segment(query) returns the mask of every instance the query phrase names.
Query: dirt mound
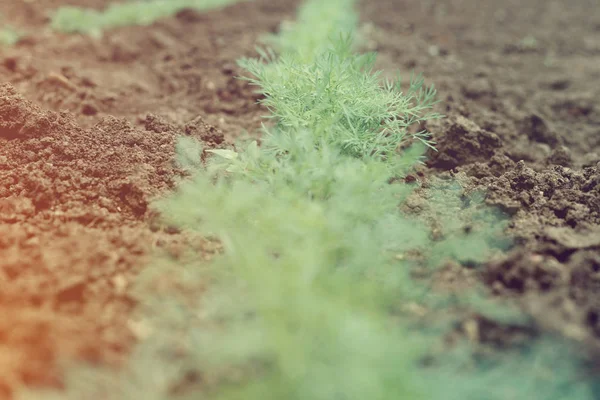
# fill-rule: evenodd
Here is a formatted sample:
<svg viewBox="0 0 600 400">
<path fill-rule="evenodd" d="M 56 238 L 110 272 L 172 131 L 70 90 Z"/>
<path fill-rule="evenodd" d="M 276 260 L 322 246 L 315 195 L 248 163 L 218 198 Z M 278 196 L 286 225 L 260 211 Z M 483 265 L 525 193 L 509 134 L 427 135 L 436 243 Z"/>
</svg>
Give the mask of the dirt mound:
<svg viewBox="0 0 600 400">
<path fill-rule="evenodd" d="M 162 231 L 160 225 L 146 223 L 153 220 L 148 205 L 154 198 L 173 188 L 177 179 L 184 174 L 173 165 L 175 137 L 187 134 L 213 145 L 224 142 L 223 133 L 198 116 L 183 126 L 174 125 L 161 116 L 149 114 L 141 122 L 144 127 L 136 127 L 125 119 L 106 116 L 90 129 L 80 127 L 72 114 L 45 110 L 28 101 L 9 84 L 0 87 L 0 309 L 3 317 L 0 327 L 0 346 L 5 357 L 0 362 L 0 390 L 8 396 L 15 384 L 40 385 L 61 385 L 60 375 L 56 367 L 59 361 L 75 358 L 92 362 L 119 363 L 135 338 L 128 315 L 136 301 L 126 292 L 137 272 L 145 265 L 154 247 L 168 247 L 183 240 Z"/>
<path fill-rule="evenodd" d="M 0 109 L 4 117 L 0 121 L 1 136 L 5 141 L 0 149 L 3 167 L 0 171 L 3 198 L 18 198 L 21 203 L 29 201 L 32 205 L 34 217 L 46 220 L 56 219 L 62 222 L 75 221 L 87 225 L 97 225 L 117 220 L 122 224 L 125 218 L 141 218 L 146 212 L 150 198 L 171 187 L 176 173 L 171 164 L 176 131 L 161 132 L 143 131 L 133 127 L 126 121 L 111 117 L 105 118 L 92 128 L 87 130 L 78 127 L 73 118 L 65 114 L 43 111 L 16 93 L 9 84 L 0 87 Z"/>
<path fill-rule="evenodd" d="M 443 135 L 437 135 L 436 146 L 437 151 L 431 151 L 428 163 L 431 167 L 443 169 L 452 169 L 462 165 L 478 162 L 486 161 L 493 157 L 502 146 L 502 142 L 498 135 L 480 128 L 476 123 L 460 115 L 438 121 L 434 129 L 434 123 L 428 124 L 429 130 L 433 132 L 443 132 Z"/>
<path fill-rule="evenodd" d="M 14 384 L 44 385 L 61 383 L 55 367 L 58 361 L 72 357 L 94 361 L 117 362 L 134 338 L 128 326 L 128 313 L 134 301 L 125 293 L 133 275 L 142 266 L 157 236 L 143 222 L 152 197 L 171 187 L 178 172 L 172 167 L 174 129 L 158 132 L 134 128 L 127 121 L 107 117 L 90 130 L 79 127 L 72 115 L 44 110 L 23 98 L 10 84 L 0 86 L 0 311 L 3 316 L 0 326 L 0 346 L 4 355 L 0 363 L 0 388 L 7 396 Z"/>
</svg>

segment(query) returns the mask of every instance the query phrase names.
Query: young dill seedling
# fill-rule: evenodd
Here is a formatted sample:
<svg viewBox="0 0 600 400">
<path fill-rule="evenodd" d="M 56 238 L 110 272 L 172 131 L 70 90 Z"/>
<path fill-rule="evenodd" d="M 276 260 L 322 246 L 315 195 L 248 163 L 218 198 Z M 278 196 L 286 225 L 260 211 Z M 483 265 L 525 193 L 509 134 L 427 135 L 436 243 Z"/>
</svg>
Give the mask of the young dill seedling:
<svg viewBox="0 0 600 400">
<path fill-rule="evenodd" d="M 313 62 L 303 63 L 296 53 L 285 53 L 279 57 L 268 51 L 263 51 L 261 59 L 242 59 L 238 63 L 254 77 L 244 79 L 259 87 L 259 93 L 265 97 L 260 101 L 272 114 L 268 117 L 276 120 L 276 130 L 291 132 L 306 128 L 317 138 L 338 149 L 345 155 L 366 160 L 371 159 L 386 163 L 394 171 L 399 165 L 412 164 L 398 156 L 398 149 L 409 139 L 428 147 L 434 147 L 426 132 L 408 133 L 408 127 L 433 118 L 440 118 L 438 114 L 432 111 L 436 92 L 433 86 L 425 87 L 422 76 L 413 77 L 406 92 L 401 91 L 401 80 L 387 81 L 380 85 L 380 72 L 374 72 L 375 54 L 352 54 L 352 36 L 343 36 L 331 44 L 331 48 L 316 56 Z"/>
</svg>

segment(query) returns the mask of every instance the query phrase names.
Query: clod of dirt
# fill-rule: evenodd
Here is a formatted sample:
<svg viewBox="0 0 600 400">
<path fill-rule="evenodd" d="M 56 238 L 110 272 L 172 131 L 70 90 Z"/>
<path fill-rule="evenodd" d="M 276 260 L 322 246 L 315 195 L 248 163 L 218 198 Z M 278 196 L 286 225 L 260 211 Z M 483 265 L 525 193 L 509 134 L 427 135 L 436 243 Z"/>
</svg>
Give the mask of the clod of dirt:
<svg viewBox="0 0 600 400">
<path fill-rule="evenodd" d="M 457 333 L 464 335 L 472 342 L 494 347 L 496 349 L 505 349 L 521 345 L 528 342 L 539 334 L 535 327 L 513 324 L 501 324 L 495 321 L 480 315 L 475 315 L 460 324 L 457 329 Z"/>
<path fill-rule="evenodd" d="M 529 115 L 521 121 L 521 131 L 525 133 L 530 139 L 530 140 L 542 143 L 546 143 L 552 147 L 559 143 L 559 137 L 550 126 L 549 123 L 538 114 L 533 113 Z"/>
<path fill-rule="evenodd" d="M 0 198 L 0 223 L 7 223 L 12 224 L 25 221 L 27 218 L 31 218 L 35 213 L 35 207 L 31 199 L 14 196 L 4 198 Z"/>
<path fill-rule="evenodd" d="M 598 297 L 600 260 L 600 168 L 592 167 L 579 171 L 557 166 L 538 172 L 526 167 L 521 161 L 514 169 L 504 174 L 489 186 L 488 202 L 512 210 L 514 216 L 509 231 L 522 246 L 501 259 L 487 265 L 484 281 L 499 293 L 517 293 L 523 296 L 523 303 L 531 314 L 540 324 L 578 340 L 593 336 L 600 337 L 600 301 Z"/>
<path fill-rule="evenodd" d="M 177 132 L 158 133 L 138 130 L 125 121 L 115 118 L 104 118 L 94 128 L 87 130 L 79 128 L 70 116 L 42 110 L 23 98 L 9 85 L 3 85 L 0 89 L 0 139 L 8 140 L 0 148 L 0 198 L 16 197 L 29 200 L 35 208 L 35 213 L 51 219 L 74 220 L 90 224 L 108 223 L 112 218 L 111 214 L 122 214 L 137 218 L 145 214 L 150 198 L 171 187 L 177 174 L 170 162 L 173 155 L 173 143 Z M 157 152 L 160 148 L 170 150 Z"/>
<path fill-rule="evenodd" d="M 81 112 L 83 115 L 92 116 L 98 114 L 98 109 L 94 104 L 90 103 L 84 103 L 81 108 Z"/>
<path fill-rule="evenodd" d="M 558 91 L 562 91 L 568 89 L 572 84 L 572 80 L 567 77 L 553 77 L 548 79 L 547 79 L 541 83 L 541 87 L 547 89 Z"/>
<path fill-rule="evenodd" d="M 484 130 L 474 122 L 460 115 L 438 121 L 428 123 L 427 128 L 431 131 L 437 142 L 437 152 L 431 151 L 429 165 L 435 168 L 448 170 L 461 165 L 482 161 L 486 161 L 490 159 L 502 145 L 501 139 L 494 133 Z"/>
<path fill-rule="evenodd" d="M 40 108 L 23 99 L 17 92 L 13 86 L 9 84 L 4 84 L 0 86 L 0 138 L 10 139 L 38 137 L 46 135 L 50 131 L 56 129 L 67 122 L 63 117 L 58 114 L 41 110 Z"/>
<path fill-rule="evenodd" d="M 186 124 L 184 128 L 185 134 L 193 137 L 202 141 L 209 146 L 217 146 L 223 143 L 225 139 L 222 131 L 206 123 L 201 116 L 197 116 L 196 118 Z"/>
<path fill-rule="evenodd" d="M 591 153 L 587 153 L 582 157 L 582 161 L 581 163 L 583 167 L 591 167 L 600 164 L 600 154 L 595 152 L 589 152 Z"/>
<path fill-rule="evenodd" d="M 513 213 L 517 213 L 515 224 L 517 230 L 526 228 L 526 232 L 533 232 L 536 226 L 539 230 L 545 224 L 552 226 L 591 227 L 600 223 L 600 180 L 598 168 L 587 168 L 580 172 L 563 167 L 555 166 L 542 172 L 537 172 L 530 168 L 526 167 L 524 162 L 519 162 L 515 167 L 490 184 L 487 200 L 489 204 L 499 206 Z"/>
<path fill-rule="evenodd" d="M 195 23 L 205 21 L 206 17 L 201 13 L 196 10 L 190 8 L 186 8 L 179 11 L 175 14 L 175 18 L 180 21 L 186 23 Z"/>
<path fill-rule="evenodd" d="M 572 157 L 571 151 L 565 146 L 560 146 L 555 148 L 550 155 L 547 160 L 549 164 L 559 165 L 566 167 L 571 167 L 573 162 Z"/>
<path fill-rule="evenodd" d="M 462 90 L 464 95 L 468 98 L 473 99 L 478 99 L 484 96 L 491 96 L 495 95 L 495 90 L 492 84 L 489 79 L 483 78 L 477 78 L 463 84 Z"/>
<path fill-rule="evenodd" d="M 141 122 L 146 130 L 156 133 L 163 133 L 175 131 L 177 129 L 176 126 L 162 116 L 150 113 L 144 117 L 139 119 L 139 122 Z"/>
<path fill-rule="evenodd" d="M 125 63 L 133 61 L 139 58 L 141 52 L 140 48 L 132 44 L 127 38 L 114 36 L 111 36 L 106 39 L 107 45 L 102 49 L 106 50 L 98 55 L 100 61 L 110 61 L 120 63 Z"/>
<path fill-rule="evenodd" d="M 457 168 L 468 176 L 476 178 L 481 178 L 498 177 L 513 168 L 516 164 L 513 160 L 506 155 L 496 153 L 486 162 L 482 161 Z"/>
<path fill-rule="evenodd" d="M 528 291 L 547 291 L 567 284 L 569 279 L 568 273 L 558 261 L 551 257 L 546 257 L 540 254 L 527 252 L 517 250 L 500 260 L 489 264 L 484 273 L 484 281 L 492 287 L 498 293 L 514 292 L 522 294 Z"/>
<path fill-rule="evenodd" d="M 567 227 L 548 227 L 545 234 L 546 239 L 554 242 L 562 246 L 567 249 L 577 249 L 592 248 L 596 247 L 600 248 L 600 224 L 588 230 L 575 231 Z"/>
<path fill-rule="evenodd" d="M 598 115 L 596 107 L 596 98 L 594 94 L 589 92 L 578 94 L 573 94 L 569 96 L 557 96 L 551 105 L 552 110 L 558 115 L 567 120 L 572 121 L 590 119 L 598 122 Z"/>
</svg>

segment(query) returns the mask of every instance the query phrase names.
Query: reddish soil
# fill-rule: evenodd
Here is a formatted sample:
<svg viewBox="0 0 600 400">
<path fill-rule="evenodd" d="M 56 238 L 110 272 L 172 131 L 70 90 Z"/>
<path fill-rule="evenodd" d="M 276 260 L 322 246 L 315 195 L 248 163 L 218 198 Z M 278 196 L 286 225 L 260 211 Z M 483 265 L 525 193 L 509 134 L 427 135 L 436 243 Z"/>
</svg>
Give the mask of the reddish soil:
<svg viewBox="0 0 600 400">
<path fill-rule="evenodd" d="M 0 398 L 8 398 L 17 384 L 61 386 L 60 361 L 82 359 L 116 366 L 125 359 L 137 333 L 128 315 L 136 304 L 128 291 L 137 272 L 147 264 L 154 249 L 164 249 L 177 256 L 187 240 L 174 229 L 159 225 L 148 207 L 151 200 L 172 190 L 183 173 L 172 164 L 174 139 L 181 134 L 193 135 L 216 146 L 259 126 L 261 111 L 251 88 L 237 79 L 235 60 L 252 53 L 260 34 L 276 30 L 281 20 L 293 17 L 297 1 L 258 0 L 207 13 L 185 11 L 147 27 L 132 27 L 107 32 L 102 39 L 52 33 L 47 27 L 49 11 L 64 3 L 102 8 L 109 0 L 33 1 L 17 0 L 0 5 L 4 17 L 29 33 L 15 48 L 0 48 L 0 313 Z M 376 0 L 363 3 L 361 13 L 369 39 L 368 47 L 380 53 L 379 64 L 386 72 L 420 70 L 438 89 L 445 119 L 428 124 L 439 144 L 437 153 L 432 153 L 425 175 L 461 175 L 469 188 L 482 187 L 488 190 L 487 201 L 511 213 L 510 231 L 517 241 L 514 249 L 479 270 L 458 272 L 466 279 L 475 277 L 486 283 L 494 294 L 515 297 L 540 325 L 580 341 L 600 344 L 600 105 L 600 21 L 595 0 L 555 1 L 446 0 L 437 2 Z"/>
<path fill-rule="evenodd" d="M 187 241 L 175 230 L 159 225 L 148 207 L 151 200 L 171 190 L 184 172 L 174 167 L 174 139 L 181 134 L 192 135 L 213 146 L 259 126 L 261 113 L 251 88 L 234 77 L 239 74 L 235 61 L 242 56 L 251 54 L 260 35 L 276 28 L 281 20 L 294 15 L 294 2 L 257 1 L 203 14 L 187 10 L 148 27 L 134 27 L 107 32 L 101 40 L 75 35 L 61 35 L 47 30 L 47 14 L 63 1 L 45 2 L 14 1 L 0 5 L 0 12 L 16 26 L 30 33 L 14 48 L 0 48 L 0 265 L 0 399 L 9 398 L 16 385 L 61 386 L 60 361 L 81 360 L 116 365 L 122 362 L 137 334 L 129 315 L 135 303 L 128 291 L 137 272 L 147 264 L 154 249 L 163 249 L 177 256 Z M 101 8 L 109 1 L 69 1 L 68 3 Z"/>
</svg>

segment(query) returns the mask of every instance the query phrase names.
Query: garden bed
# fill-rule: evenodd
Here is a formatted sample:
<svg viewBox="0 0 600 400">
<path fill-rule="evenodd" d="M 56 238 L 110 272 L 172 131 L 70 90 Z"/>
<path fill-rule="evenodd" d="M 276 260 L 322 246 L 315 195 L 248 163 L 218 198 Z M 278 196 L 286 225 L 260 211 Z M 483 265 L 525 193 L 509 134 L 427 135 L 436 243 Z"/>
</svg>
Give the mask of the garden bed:
<svg viewBox="0 0 600 400">
<path fill-rule="evenodd" d="M 138 276 L 162 250 L 178 261 L 190 249 L 208 259 L 221 250 L 217 244 L 162 222 L 151 204 L 157 199 L 170 195 L 187 172 L 174 162 L 176 139 L 183 134 L 199 140 L 209 149 L 228 147 L 245 132 L 255 136 L 267 110 L 256 103 L 260 96 L 238 76 L 246 74 L 236 63 L 242 57 L 253 57 L 261 35 L 277 32 L 282 21 L 294 19 L 299 2 L 254 0 L 211 11 L 184 10 L 148 25 L 107 29 L 101 38 L 52 31 L 48 17 L 63 1 L 38 3 L 23 0 L 0 6 L 0 12 L 22 36 L 15 46 L 0 48 L 0 316 L 0 398 L 10 398 L 16 387 L 62 387 L 66 384 L 63 363 L 84 362 L 117 368 L 125 364 L 136 344 L 148 337 L 148 328 L 136 313 L 139 300 L 135 287 Z M 488 299 L 509 299 L 530 319 L 522 325 L 503 324 L 472 312 L 456 315 L 457 323 L 441 334 L 448 341 L 465 339 L 501 350 L 515 342 L 528 343 L 543 335 L 557 335 L 589 353 L 596 352 L 600 343 L 600 108 L 600 20 L 592 1 L 556 2 L 435 1 L 360 1 L 362 49 L 378 51 L 377 65 L 386 75 L 422 72 L 427 83 L 435 83 L 440 101 L 435 108 L 446 117 L 421 123 L 437 142 L 426 163 L 404 179 L 417 188 L 410 201 L 413 209 L 426 209 L 428 187 L 439 180 L 458 180 L 464 193 L 484 191 L 486 204 L 509 216 L 506 232 L 515 245 L 476 266 L 450 260 L 433 272 L 431 287 L 443 293 L 458 293 L 481 284 Z M 425 320 L 438 318 L 439 314 L 412 304 L 412 313 Z M 110 1 L 79 0 L 68 3 L 102 10 Z M 199 381 L 190 376 L 187 384 L 193 386 Z"/>
</svg>

